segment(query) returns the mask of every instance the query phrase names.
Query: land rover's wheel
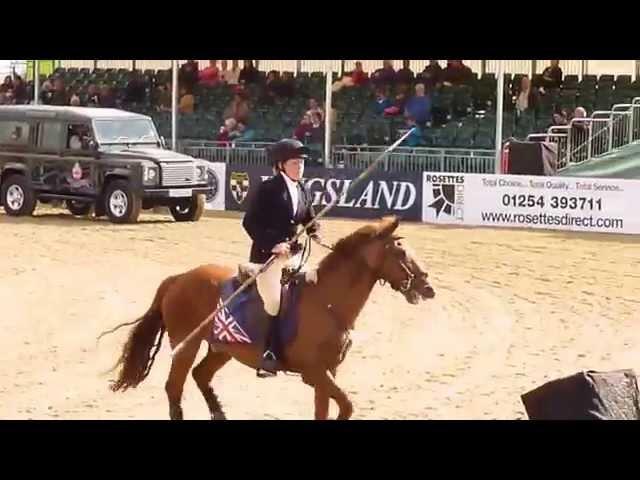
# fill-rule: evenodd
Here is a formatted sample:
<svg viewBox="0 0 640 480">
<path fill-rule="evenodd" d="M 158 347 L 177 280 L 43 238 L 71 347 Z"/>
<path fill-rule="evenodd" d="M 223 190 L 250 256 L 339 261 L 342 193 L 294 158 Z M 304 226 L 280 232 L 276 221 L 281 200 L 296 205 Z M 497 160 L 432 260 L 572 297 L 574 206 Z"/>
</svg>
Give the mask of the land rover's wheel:
<svg viewBox="0 0 640 480">
<path fill-rule="evenodd" d="M 36 206 L 37 202 L 35 193 L 29 181 L 24 175 L 14 174 L 4 180 L 0 189 L 0 193 L 2 197 L 3 206 L 7 214 L 13 216 L 24 216 L 32 214 Z"/>
<path fill-rule="evenodd" d="M 177 221 L 198 221 L 201 217 L 204 211 L 206 198 L 204 194 L 199 194 L 195 196 L 171 206 L 170 207 L 170 211 L 173 217 Z"/>
<path fill-rule="evenodd" d="M 66 203 L 67 208 L 70 212 L 72 214 L 76 216 L 85 216 L 89 214 L 92 206 L 91 203 L 73 200 L 67 200 Z"/>
<path fill-rule="evenodd" d="M 104 204 L 106 213 L 110 221 L 114 223 L 135 223 L 139 216 L 142 204 L 141 200 L 135 193 L 127 180 L 114 180 L 107 185 L 104 195 Z"/>
</svg>

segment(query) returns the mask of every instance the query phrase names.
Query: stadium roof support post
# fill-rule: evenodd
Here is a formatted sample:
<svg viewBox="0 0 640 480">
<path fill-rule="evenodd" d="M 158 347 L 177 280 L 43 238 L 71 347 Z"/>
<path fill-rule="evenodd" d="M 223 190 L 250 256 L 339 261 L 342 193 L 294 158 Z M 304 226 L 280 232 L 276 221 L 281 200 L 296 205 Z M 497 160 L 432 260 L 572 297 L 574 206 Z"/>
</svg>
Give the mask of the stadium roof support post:
<svg viewBox="0 0 640 480">
<path fill-rule="evenodd" d="M 530 73 L 530 79 L 533 80 L 533 77 L 536 75 L 537 71 L 537 61 L 535 60 L 531 60 Z"/>
<path fill-rule="evenodd" d="M 94 71 L 97 70 L 98 66 L 98 60 L 93 60 L 93 69 Z"/>
<path fill-rule="evenodd" d="M 486 68 L 487 62 L 486 60 L 481 60 L 480 67 L 480 74 L 481 78 L 486 72 Z"/>
<path fill-rule="evenodd" d="M 588 74 L 588 60 L 583 60 L 581 61 L 580 80 L 582 80 L 584 76 Z"/>
<path fill-rule="evenodd" d="M 178 60 L 172 60 L 172 102 L 171 121 L 172 129 L 171 127 L 172 143 L 171 147 L 173 151 L 177 151 L 177 122 L 178 92 Z"/>
<path fill-rule="evenodd" d="M 135 71 L 136 69 L 136 60 L 132 60 L 132 71 Z"/>
<path fill-rule="evenodd" d="M 504 95 L 504 60 L 498 60 L 497 85 L 497 98 L 496 96 L 497 103 L 496 108 L 495 159 L 495 173 L 499 175 L 501 168 L 502 138 L 503 111 Z"/>
<path fill-rule="evenodd" d="M 325 103 L 325 132 L 324 153 L 323 155 L 325 167 L 331 167 L 331 118 L 333 114 L 332 103 L 332 68 L 329 64 L 326 69 Z"/>
<path fill-rule="evenodd" d="M 34 60 L 33 72 L 34 78 L 34 97 L 33 101 L 34 105 L 38 105 L 39 101 L 40 88 L 39 75 L 39 62 L 38 60 Z"/>
<path fill-rule="evenodd" d="M 635 60 L 634 77 L 634 81 L 638 80 L 638 79 L 640 76 L 640 60 Z"/>
<path fill-rule="evenodd" d="M 295 71 L 296 77 L 300 74 L 302 66 L 302 60 L 297 60 L 296 63 L 296 73 Z"/>
</svg>

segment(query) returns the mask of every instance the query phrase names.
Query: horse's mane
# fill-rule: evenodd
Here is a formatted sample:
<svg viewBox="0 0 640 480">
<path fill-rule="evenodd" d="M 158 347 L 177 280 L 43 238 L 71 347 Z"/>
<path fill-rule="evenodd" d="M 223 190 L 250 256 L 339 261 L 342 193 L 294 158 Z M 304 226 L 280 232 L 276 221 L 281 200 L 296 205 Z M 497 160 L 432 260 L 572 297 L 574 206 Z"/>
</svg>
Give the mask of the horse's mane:
<svg viewBox="0 0 640 480">
<path fill-rule="evenodd" d="M 389 217 L 376 224 L 369 224 L 361 227 L 347 236 L 339 240 L 333 247 L 333 251 L 328 254 L 320 263 L 318 268 L 325 272 L 334 270 L 344 263 L 345 258 L 349 258 L 354 257 L 363 246 L 375 238 L 391 232 L 397 227 L 397 219 L 394 217 Z"/>
</svg>

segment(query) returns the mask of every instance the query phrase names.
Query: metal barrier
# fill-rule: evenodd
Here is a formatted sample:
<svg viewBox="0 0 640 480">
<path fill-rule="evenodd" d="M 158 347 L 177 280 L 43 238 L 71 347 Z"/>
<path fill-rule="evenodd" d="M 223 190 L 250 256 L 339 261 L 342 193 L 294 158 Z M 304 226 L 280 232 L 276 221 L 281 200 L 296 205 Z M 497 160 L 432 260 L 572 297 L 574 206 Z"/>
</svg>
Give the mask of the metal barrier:
<svg viewBox="0 0 640 480">
<path fill-rule="evenodd" d="M 261 142 L 243 143 L 233 143 L 202 141 L 182 140 L 178 142 L 178 151 L 187 155 L 213 162 L 223 162 L 235 167 L 241 167 L 262 166 L 269 165 L 266 148 L 270 143 Z"/>
<path fill-rule="evenodd" d="M 385 170 L 398 172 L 430 171 L 477 173 L 493 173 L 495 168 L 495 150 L 415 148 L 399 147 L 387 156 L 381 167 Z M 368 168 L 387 146 L 369 146 L 335 145 L 332 152 L 333 167 L 363 169 Z"/>
<path fill-rule="evenodd" d="M 551 141 L 558 144 L 558 169 L 562 169 L 574 164 L 583 162 L 640 139 L 640 98 L 634 98 L 632 104 L 615 104 L 610 111 L 597 111 L 587 118 L 574 118 L 565 126 L 556 126 L 550 127 L 547 133 L 531 134 L 526 138 L 530 140 L 538 140 Z"/>
</svg>

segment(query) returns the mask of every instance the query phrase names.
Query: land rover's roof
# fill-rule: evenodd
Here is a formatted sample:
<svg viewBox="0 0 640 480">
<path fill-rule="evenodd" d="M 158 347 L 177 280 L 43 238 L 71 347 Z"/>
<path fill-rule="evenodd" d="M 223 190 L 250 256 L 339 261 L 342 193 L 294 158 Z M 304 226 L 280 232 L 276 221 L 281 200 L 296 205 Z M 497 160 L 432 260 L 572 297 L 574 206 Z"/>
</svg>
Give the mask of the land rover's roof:
<svg viewBox="0 0 640 480">
<path fill-rule="evenodd" d="M 0 119 L 37 118 L 55 118 L 72 121 L 89 121 L 99 119 L 111 119 L 115 120 L 134 119 L 148 119 L 151 117 L 118 109 L 104 108 L 73 107 L 59 106 L 35 105 L 6 105 L 0 107 Z"/>
</svg>

